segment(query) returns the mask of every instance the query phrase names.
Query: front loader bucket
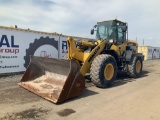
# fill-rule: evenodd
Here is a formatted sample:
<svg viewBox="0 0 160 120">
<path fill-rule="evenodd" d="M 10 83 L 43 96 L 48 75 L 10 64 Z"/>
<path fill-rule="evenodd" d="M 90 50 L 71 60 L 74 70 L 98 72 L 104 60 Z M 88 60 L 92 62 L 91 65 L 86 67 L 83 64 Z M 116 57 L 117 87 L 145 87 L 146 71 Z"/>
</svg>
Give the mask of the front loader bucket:
<svg viewBox="0 0 160 120">
<path fill-rule="evenodd" d="M 80 66 L 73 60 L 65 60 L 61 59 L 49 58 L 39 57 L 31 56 L 31 61 L 19 84 L 19 85 L 32 92 L 42 97 L 55 103 L 63 102 L 64 101 L 70 98 L 77 96 L 79 96 L 82 92 L 85 86 L 85 80 L 83 76 L 80 72 Z"/>
</svg>

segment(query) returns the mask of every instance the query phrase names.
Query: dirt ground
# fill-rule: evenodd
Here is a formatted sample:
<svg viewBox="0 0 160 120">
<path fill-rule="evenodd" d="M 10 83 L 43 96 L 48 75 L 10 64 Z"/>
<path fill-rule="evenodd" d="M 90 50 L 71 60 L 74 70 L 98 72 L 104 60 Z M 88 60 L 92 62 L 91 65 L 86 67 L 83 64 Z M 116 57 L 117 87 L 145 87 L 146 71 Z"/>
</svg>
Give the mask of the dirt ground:
<svg viewBox="0 0 160 120">
<path fill-rule="evenodd" d="M 144 61 L 143 76 L 137 79 L 132 79 L 127 77 L 126 74 L 119 73 L 116 80 L 114 85 L 110 88 L 105 89 L 101 89 L 94 86 L 90 81 L 86 80 L 86 88 L 81 96 L 71 99 L 61 104 L 57 105 L 42 98 L 18 86 L 17 84 L 20 80 L 23 74 L 17 75 L 7 76 L 0 76 L 0 120 L 64 120 L 62 119 L 69 120 L 103 120 L 160 120 L 160 64 L 160 60 L 150 60 L 150 61 Z"/>
</svg>

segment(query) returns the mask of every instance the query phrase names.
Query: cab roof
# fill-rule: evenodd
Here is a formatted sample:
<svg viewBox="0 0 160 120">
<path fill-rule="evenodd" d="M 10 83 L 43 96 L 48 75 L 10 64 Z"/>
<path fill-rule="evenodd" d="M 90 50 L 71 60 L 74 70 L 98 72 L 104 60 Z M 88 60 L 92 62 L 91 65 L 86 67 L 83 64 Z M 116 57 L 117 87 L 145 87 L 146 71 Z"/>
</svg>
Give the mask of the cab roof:
<svg viewBox="0 0 160 120">
<path fill-rule="evenodd" d="M 111 20 L 108 20 L 97 22 L 98 23 L 106 22 L 111 21 L 116 21 L 124 23 L 125 23 L 127 22 L 123 22 L 119 20 L 115 19 Z"/>
</svg>

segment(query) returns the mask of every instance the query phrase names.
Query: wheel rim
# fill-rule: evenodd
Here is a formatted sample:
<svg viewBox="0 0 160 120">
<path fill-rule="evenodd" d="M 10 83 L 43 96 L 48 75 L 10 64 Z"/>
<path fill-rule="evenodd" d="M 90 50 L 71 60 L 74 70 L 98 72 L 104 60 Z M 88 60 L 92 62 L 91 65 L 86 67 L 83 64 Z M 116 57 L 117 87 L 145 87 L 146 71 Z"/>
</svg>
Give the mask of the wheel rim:
<svg viewBox="0 0 160 120">
<path fill-rule="evenodd" d="M 110 63 L 106 65 L 104 71 L 104 76 L 106 80 L 111 80 L 113 76 L 114 72 L 114 68 L 112 64 Z"/>
<path fill-rule="evenodd" d="M 139 59 L 136 63 L 136 73 L 140 73 L 141 67 L 141 63 Z"/>
</svg>

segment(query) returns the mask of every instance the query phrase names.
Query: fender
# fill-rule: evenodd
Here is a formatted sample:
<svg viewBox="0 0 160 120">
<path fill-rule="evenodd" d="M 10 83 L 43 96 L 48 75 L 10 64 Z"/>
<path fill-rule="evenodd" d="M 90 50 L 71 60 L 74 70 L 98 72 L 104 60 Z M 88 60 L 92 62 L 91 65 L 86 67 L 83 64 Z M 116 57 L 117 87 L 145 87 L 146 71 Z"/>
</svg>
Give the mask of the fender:
<svg viewBox="0 0 160 120">
<path fill-rule="evenodd" d="M 135 56 L 140 57 L 143 62 L 144 60 L 144 55 L 142 53 L 138 53 L 136 54 L 132 54 L 132 57 L 130 62 L 129 60 L 129 64 L 131 64 Z"/>
</svg>

